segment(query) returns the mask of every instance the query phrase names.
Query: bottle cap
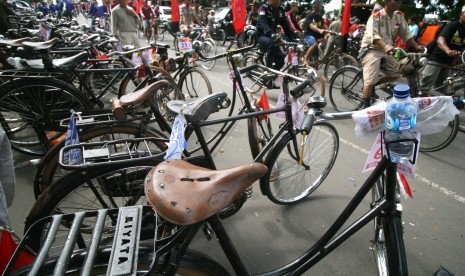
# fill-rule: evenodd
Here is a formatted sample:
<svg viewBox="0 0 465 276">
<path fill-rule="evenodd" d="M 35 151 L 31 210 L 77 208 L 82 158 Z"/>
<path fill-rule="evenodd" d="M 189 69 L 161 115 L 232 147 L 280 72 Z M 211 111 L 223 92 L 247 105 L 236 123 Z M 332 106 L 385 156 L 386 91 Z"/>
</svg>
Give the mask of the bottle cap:
<svg viewBox="0 0 465 276">
<path fill-rule="evenodd" d="M 397 98 L 405 98 L 409 96 L 410 94 L 410 87 L 407 85 L 403 84 L 399 84 L 394 87 L 394 96 Z"/>
</svg>

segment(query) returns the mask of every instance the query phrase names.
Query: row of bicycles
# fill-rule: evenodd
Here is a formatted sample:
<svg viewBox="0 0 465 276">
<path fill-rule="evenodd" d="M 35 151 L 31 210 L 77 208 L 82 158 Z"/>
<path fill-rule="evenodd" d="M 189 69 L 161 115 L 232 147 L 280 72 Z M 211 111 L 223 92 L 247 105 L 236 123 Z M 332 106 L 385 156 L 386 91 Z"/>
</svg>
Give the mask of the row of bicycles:
<svg viewBox="0 0 465 276">
<path fill-rule="evenodd" d="M 258 180 L 261 192 L 276 204 L 289 205 L 301 202 L 319 187 L 331 171 L 339 151 L 339 133 L 329 121 L 350 118 L 354 111 L 331 113 L 322 111 L 326 104 L 324 79 L 318 71 L 299 61 L 299 42 L 283 43 L 290 51 L 287 67 L 279 72 L 263 65 L 264 52 L 257 51 L 254 45 L 242 47 L 232 46 L 224 53 L 208 52 L 199 38 L 190 42 L 175 34 L 175 56 L 170 57 L 170 46 L 158 43 L 138 49 L 122 46 L 108 35 L 96 33 L 70 41 L 58 38 L 37 43 L 30 38 L 0 41 L 0 49 L 25 67 L 13 70 L 7 61 L 0 73 L 0 124 L 16 151 L 41 157 L 34 181 L 34 193 L 37 199 L 26 221 L 24 236 L 6 269 L 6 274 L 60 274 L 155 275 L 246 275 L 250 275 L 239 255 L 240 248 L 232 243 L 223 220 L 236 214 L 252 194 L 252 184 Z M 379 275 L 407 275 L 408 271 L 402 234 L 401 206 L 395 164 L 384 158 L 334 223 L 309 250 L 288 264 L 266 273 L 270 275 L 302 275 L 365 225 L 373 223 L 373 235 L 367 242 L 371 245 Z M 214 155 L 239 121 L 246 122 L 251 164 L 218 171 Z M 232 93 L 214 93 L 207 75 L 197 64 L 208 64 L 225 58 L 230 74 Z M 210 240 L 215 235 L 232 266 L 232 271 L 205 255 L 189 248 L 198 232 Z M 283 102 L 274 108 L 262 107 L 257 91 L 274 85 L 280 87 Z M 174 131 L 182 133 L 187 143 L 180 160 L 164 161 Z M 369 210 L 349 225 L 344 225 L 369 193 L 372 197 Z M 67 143 L 66 132 L 71 120 L 75 121 L 80 143 L 72 145 Z M 343 62 L 328 70 L 330 82 L 330 100 L 338 70 L 350 67 Z M 15 266 L 22 252 L 32 255 L 34 260 L 31 264 L 20 268 Z M 272 114 L 285 119 L 278 124 L 271 121 Z M 79 159 L 69 158 L 71 152 L 81 153 Z M 34 63 L 20 52 L 26 51 L 33 57 Z M 175 125 L 175 118 L 181 118 L 184 126 Z"/>
</svg>

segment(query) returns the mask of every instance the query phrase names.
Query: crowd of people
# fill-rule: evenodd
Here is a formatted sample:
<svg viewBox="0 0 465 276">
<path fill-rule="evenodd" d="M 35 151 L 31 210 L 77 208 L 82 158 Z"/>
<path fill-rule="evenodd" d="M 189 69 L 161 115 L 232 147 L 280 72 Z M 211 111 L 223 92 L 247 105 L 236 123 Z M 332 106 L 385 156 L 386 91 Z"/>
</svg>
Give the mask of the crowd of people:
<svg viewBox="0 0 465 276">
<path fill-rule="evenodd" d="M 421 45 L 416 42 L 425 25 L 423 20 L 418 23 L 415 17 L 405 18 L 404 14 L 399 11 L 401 0 L 384 0 L 384 6 L 376 4 L 368 20 L 365 25 L 354 15 L 350 20 L 349 36 L 361 36 L 361 63 L 363 67 L 364 84 L 363 91 L 365 105 L 369 107 L 372 88 L 379 80 L 381 66 L 402 73 L 406 73 L 412 69 L 410 65 L 396 60 L 390 54 L 397 46 L 412 51 L 422 51 L 426 45 Z M 269 53 L 266 59 L 266 66 L 279 70 L 284 64 L 283 54 L 278 44 L 279 38 L 283 37 L 289 41 L 300 37 L 310 48 L 310 53 L 318 51 L 317 44 L 325 37 L 329 30 L 335 33 L 340 33 L 342 26 L 341 15 L 333 17 L 328 13 L 322 15 L 323 5 L 317 0 L 313 1 L 308 9 L 303 14 L 298 2 L 291 2 L 286 6 L 287 10 L 282 5 L 281 0 L 268 0 L 268 3 L 253 2 L 248 8 L 246 23 L 257 27 L 257 38 L 259 45 Z M 132 44 L 137 47 L 142 46 L 136 34 L 139 25 L 143 24 L 148 43 L 148 28 L 155 28 L 155 23 L 159 15 L 158 6 L 153 7 L 145 0 L 144 5 L 138 6 L 136 2 L 124 0 L 115 0 L 112 7 L 105 2 L 98 3 L 94 0 L 88 5 L 73 5 L 67 0 L 54 0 L 50 3 L 32 3 L 33 8 L 47 14 L 55 11 L 61 16 L 72 17 L 72 11 L 77 8 L 92 18 L 100 17 L 105 9 L 111 9 L 112 34 L 126 44 Z M 461 13 L 458 21 L 449 22 L 442 30 L 434 41 L 435 45 L 431 46 L 430 63 L 422 69 L 424 77 L 420 81 L 427 91 L 434 83 L 442 68 L 434 65 L 453 65 L 457 58 L 457 52 L 465 50 L 465 7 Z M 200 6 L 199 0 L 180 0 L 179 10 L 180 18 L 180 29 L 185 35 L 189 35 L 191 27 L 195 25 L 207 26 L 210 32 L 213 28 L 214 14 L 213 10 L 207 14 Z M 326 52 L 332 51 L 334 44 L 339 45 L 340 37 L 333 34 L 328 36 Z M 233 20 L 231 12 L 225 20 L 232 24 Z"/>
</svg>

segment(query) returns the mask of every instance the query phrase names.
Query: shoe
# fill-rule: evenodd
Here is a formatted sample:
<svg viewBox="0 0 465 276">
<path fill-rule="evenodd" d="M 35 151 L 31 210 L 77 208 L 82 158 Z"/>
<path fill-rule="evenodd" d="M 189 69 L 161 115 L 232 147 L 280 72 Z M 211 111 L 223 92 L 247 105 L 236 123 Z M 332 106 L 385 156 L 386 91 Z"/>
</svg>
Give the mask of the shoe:
<svg viewBox="0 0 465 276">
<path fill-rule="evenodd" d="M 269 89 L 278 89 L 281 87 L 279 87 L 275 84 L 273 80 L 268 80 L 265 84 L 264 82 L 264 86 Z"/>
</svg>

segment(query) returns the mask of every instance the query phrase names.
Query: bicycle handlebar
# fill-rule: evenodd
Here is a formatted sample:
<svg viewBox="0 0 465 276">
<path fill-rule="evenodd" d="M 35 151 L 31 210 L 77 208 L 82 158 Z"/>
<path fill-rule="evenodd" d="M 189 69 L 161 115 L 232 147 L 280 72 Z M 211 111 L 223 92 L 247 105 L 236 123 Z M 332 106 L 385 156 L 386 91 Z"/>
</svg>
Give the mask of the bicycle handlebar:
<svg viewBox="0 0 465 276">
<path fill-rule="evenodd" d="M 290 91 L 290 94 L 295 98 L 299 98 L 299 97 L 303 95 L 301 95 L 304 88 L 305 89 L 308 85 L 312 84 L 311 83 L 309 79 L 307 79 L 301 83 L 295 87 L 295 88 Z"/>
<path fill-rule="evenodd" d="M 203 59 L 206 61 L 211 61 L 225 57 L 232 56 L 233 54 L 242 53 L 247 51 L 250 50 L 255 47 L 255 43 L 254 45 L 244 47 L 244 48 L 237 49 L 230 51 L 225 52 L 221 54 L 216 55 L 211 57 L 205 57 L 202 52 L 203 51 L 197 51 L 198 55 Z"/>
</svg>

